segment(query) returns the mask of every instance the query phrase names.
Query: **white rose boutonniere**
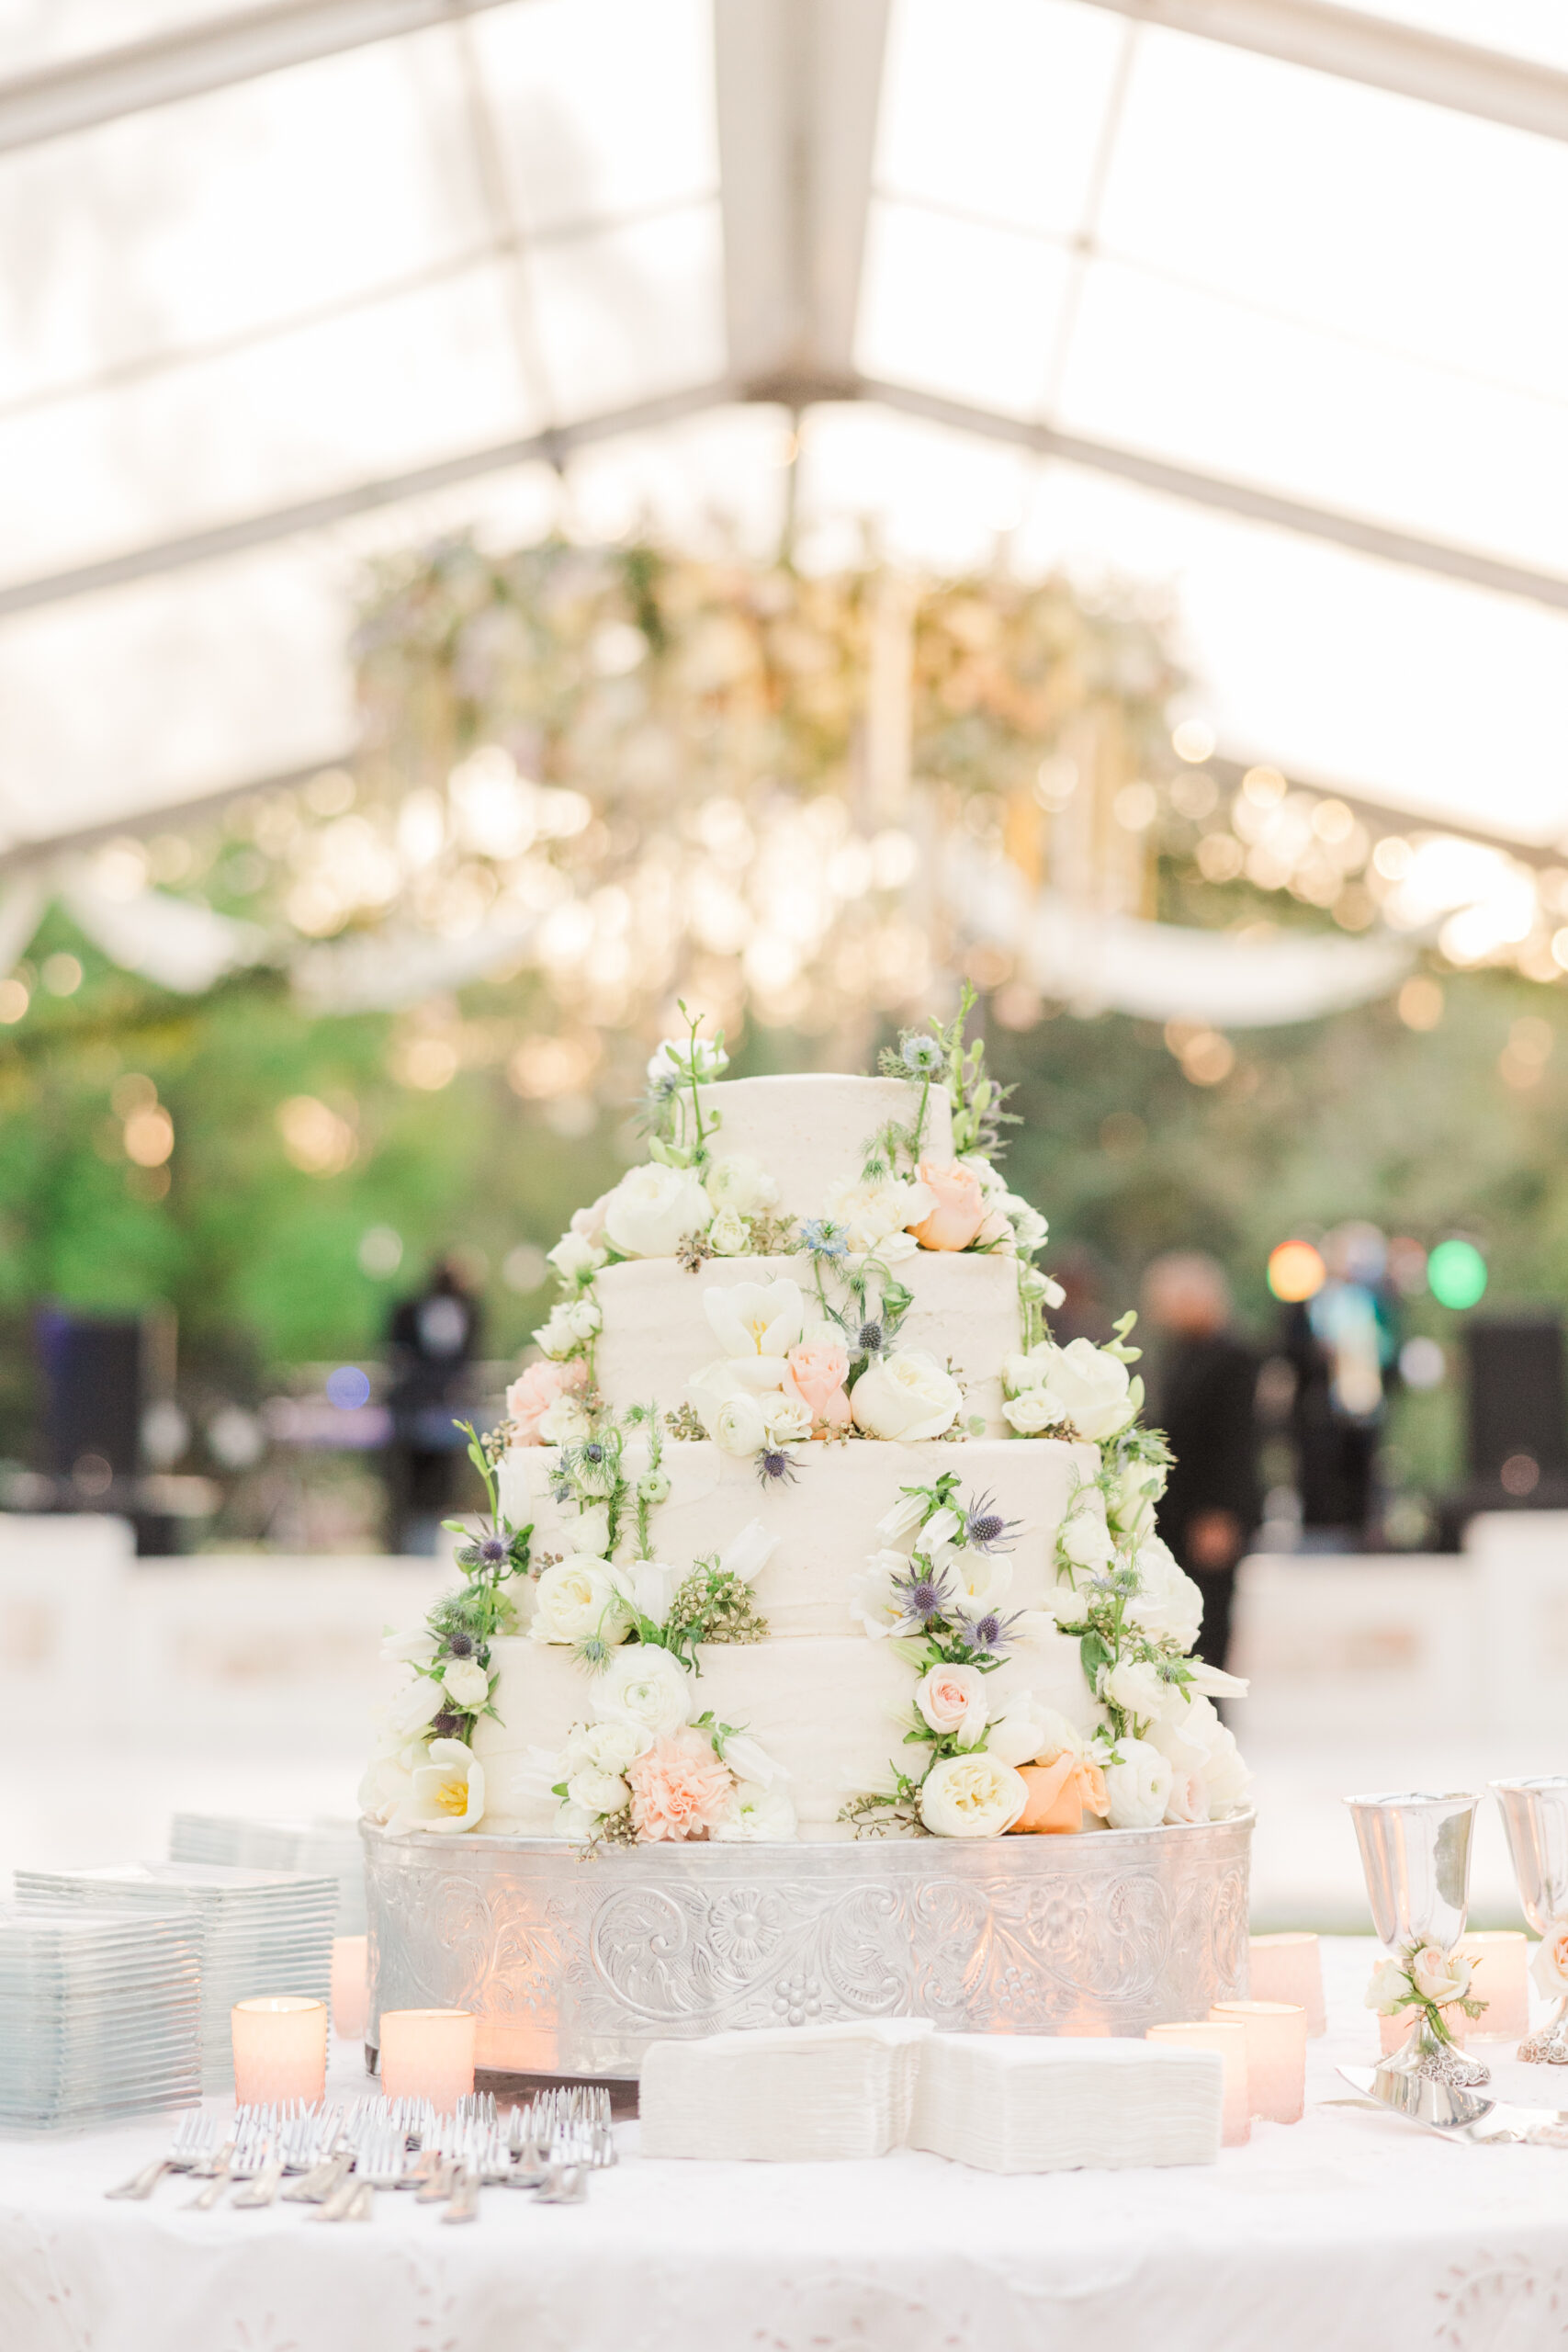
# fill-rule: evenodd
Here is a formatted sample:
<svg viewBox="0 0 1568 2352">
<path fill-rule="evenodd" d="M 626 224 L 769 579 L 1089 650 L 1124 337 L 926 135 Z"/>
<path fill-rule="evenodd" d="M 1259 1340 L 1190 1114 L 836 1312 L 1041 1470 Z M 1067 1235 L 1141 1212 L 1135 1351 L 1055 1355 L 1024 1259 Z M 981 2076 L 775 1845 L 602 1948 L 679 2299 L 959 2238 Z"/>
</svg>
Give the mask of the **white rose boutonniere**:
<svg viewBox="0 0 1568 2352">
<path fill-rule="evenodd" d="M 963 1407 L 963 1395 L 956 1382 L 931 1355 L 919 1350 L 903 1350 L 869 1364 L 850 1394 L 852 1419 L 869 1437 L 905 1442 L 918 1442 L 939 1437 L 953 1425 Z"/>
<path fill-rule="evenodd" d="M 1028 1785 L 1015 1768 L 984 1749 L 934 1761 L 920 1788 L 919 1806 L 922 1825 L 934 1835 L 953 1838 L 991 1838 L 1004 1834 L 1019 1819 L 1028 1800 Z"/>
<path fill-rule="evenodd" d="M 681 1241 L 689 1234 L 706 1232 L 713 1208 L 694 1170 L 651 1163 L 631 1170 L 604 1199 L 604 1229 L 610 1243 L 626 1257 L 673 1257 Z"/>
<path fill-rule="evenodd" d="M 1416 1991 L 1422 1999 L 1438 2007 L 1468 1998 L 1473 1973 L 1472 1963 L 1457 1950 L 1449 1952 L 1433 1943 L 1417 1948 L 1411 1955 L 1409 1972 Z"/>
</svg>

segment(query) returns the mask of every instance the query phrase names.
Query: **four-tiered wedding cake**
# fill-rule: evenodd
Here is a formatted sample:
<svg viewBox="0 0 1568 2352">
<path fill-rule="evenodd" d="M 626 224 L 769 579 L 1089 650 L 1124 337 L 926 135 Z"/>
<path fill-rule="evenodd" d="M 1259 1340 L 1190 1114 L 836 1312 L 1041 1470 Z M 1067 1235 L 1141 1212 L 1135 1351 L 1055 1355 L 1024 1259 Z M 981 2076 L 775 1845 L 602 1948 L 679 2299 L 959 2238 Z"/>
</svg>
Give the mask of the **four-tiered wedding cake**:
<svg viewBox="0 0 1568 2352">
<path fill-rule="evenodd" d="M 362 1796 L 367 1814 L 396 1829 L 566 1838 L 585 1845 L 935 1834 L 953 1838 L 1200 1822 L 1242 1810 L 1247 1776 L 1209 1694 L 1240 1686 L 1190 1657 L 1201 1599 L 1153 1532 L 1168 1455 L 1142 1429 L 1127 1317 L 1108 1346 L 1053 1343 L 1044 1317 L 1062 1295 L 1034 1263 L 1047 1227 L 996 1171 L 1002 1098 L 952 1023 L 904 1038 L 875 1079 L 817 1075 L 725 1081 L 723 1049 L 696 1036 L 662 1046 L 650 1068 L 650 1158 L 573 1223 L 551 1255 L 564 1290 L 498 1430 L 474 1447 L 494 1502 L 494 1527 L 458 1552 L 466 1585 L 388 1648 L 413 1670 L 391 1704 Z"/>
</svg>

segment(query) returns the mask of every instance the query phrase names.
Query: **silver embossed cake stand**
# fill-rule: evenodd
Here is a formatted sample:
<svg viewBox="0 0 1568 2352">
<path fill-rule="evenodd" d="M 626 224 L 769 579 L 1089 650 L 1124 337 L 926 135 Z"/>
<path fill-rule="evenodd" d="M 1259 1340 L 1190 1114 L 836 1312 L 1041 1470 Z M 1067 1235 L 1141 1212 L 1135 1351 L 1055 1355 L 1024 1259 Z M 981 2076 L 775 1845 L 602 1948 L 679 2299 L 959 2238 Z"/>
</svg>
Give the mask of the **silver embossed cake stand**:
<svg viewBox="0 0 1568 2352">
<path fill-rule="evenodd" d="M 382 2011 L 418 2007 L 464 2007 L 478 2016 L 477 2061 L 480 2070 L 635 2078 L 649 2043 L 745 2028 L 915 2014 L 954 2030 L 1139 2035 L 1150 2022 L 1203 2018 L 1213 2002 L 1246 1991 L 1251 1814 L 1220 1823 L 1055 1837 L 611 1848 L 588 1858 L 569 1840 L 391 1833 L 364 1823 L 371 1976 L 367 2052 L 373 2064 Z"/>
</svg>

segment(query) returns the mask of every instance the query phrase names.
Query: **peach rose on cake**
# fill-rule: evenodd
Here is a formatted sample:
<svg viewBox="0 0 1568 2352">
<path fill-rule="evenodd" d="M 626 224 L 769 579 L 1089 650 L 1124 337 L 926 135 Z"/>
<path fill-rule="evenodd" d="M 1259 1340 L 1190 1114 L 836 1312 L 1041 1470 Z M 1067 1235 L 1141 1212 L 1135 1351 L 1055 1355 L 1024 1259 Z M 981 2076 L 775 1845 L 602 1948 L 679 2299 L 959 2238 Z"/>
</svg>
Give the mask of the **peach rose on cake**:
<svg viewBox="0 0 1568 2352">
<path fill-rule="evenodd" d="M 784 1395 L 807 1408 L 814 1426 L 834 1430 L 850 1425 L 852 1417 L 850 1400 L 844 1385 L 850 1361 L 847 1350 L 838 1343 L 802 1343 L 790 1347 L 786 1356 L 787 1369 L 783 1381 Z"/>
<path fill-rule="evenodd" d="M 632 1821 L 639 1838 L 653 1842 L 705 1838 L 726 1823 L 732 1811 L 736 1782 L 728 1767 L 716 1757 L 705 1733 L 689 1727 L 659 1738 L 629 1766 L 625 1776 L 631 1791 Z"/>
<path fill-rule="evenodd" d="M 581 1359 L 569 1363 L 541 1362 L 529 1366 L 506 1390 L 506 1411 L 513 1424 L 514 1442 L 529 1445 L 545 1443 L 539 1425 L 544 1415 L 561 1398 L 580 1396 L 588 1385 L 588 1367 Z"/>
<path fill-rule="evenodd" d="M 931 1250 L 964 1250 L 977 1238 L 987 1214 L 981 1183 L 973 1170 L 956 1162 L 947 1166 L 924 1159 L 919 1164 L 919 1182 L 934 1198 L 934 1204 L 922 1220 L 908 1227 L 922 1248 Z"/>
</svg>

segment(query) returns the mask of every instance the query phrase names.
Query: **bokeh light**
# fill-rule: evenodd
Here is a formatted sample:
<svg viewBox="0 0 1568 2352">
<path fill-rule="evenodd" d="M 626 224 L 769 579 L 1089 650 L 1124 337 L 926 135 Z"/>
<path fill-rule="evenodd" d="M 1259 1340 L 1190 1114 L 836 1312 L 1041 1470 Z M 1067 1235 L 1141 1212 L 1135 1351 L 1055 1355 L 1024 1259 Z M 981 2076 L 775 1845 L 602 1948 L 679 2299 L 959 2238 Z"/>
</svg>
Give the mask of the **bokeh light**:
<svg viewBox="0 0 1568 2352">
<path fill-rule="evenodd" d="M 1487 1288 L 1488 1272 L 1484 1259 L 1474 1244 L 1459 1237 L 1440 1242 L 1430 1253 L 1427 1265 L 1427 1280 L 1432 1295 L 1439 1304 L 1455 1310 L 1466 1310 L 1478 1303 Z"/>
<path fill-rule="evenodd" d="M 1303 1303 L 1316 1295 L 1327 1276 L 1323 1258 L 1314 1245 L 1301 1239 L 1290 1239 L 1277 1246 L 1270 1254 L 1268 1265 L 1268 1284 L 1274 1295 L 1284 1303 Z"/>
</svg>

